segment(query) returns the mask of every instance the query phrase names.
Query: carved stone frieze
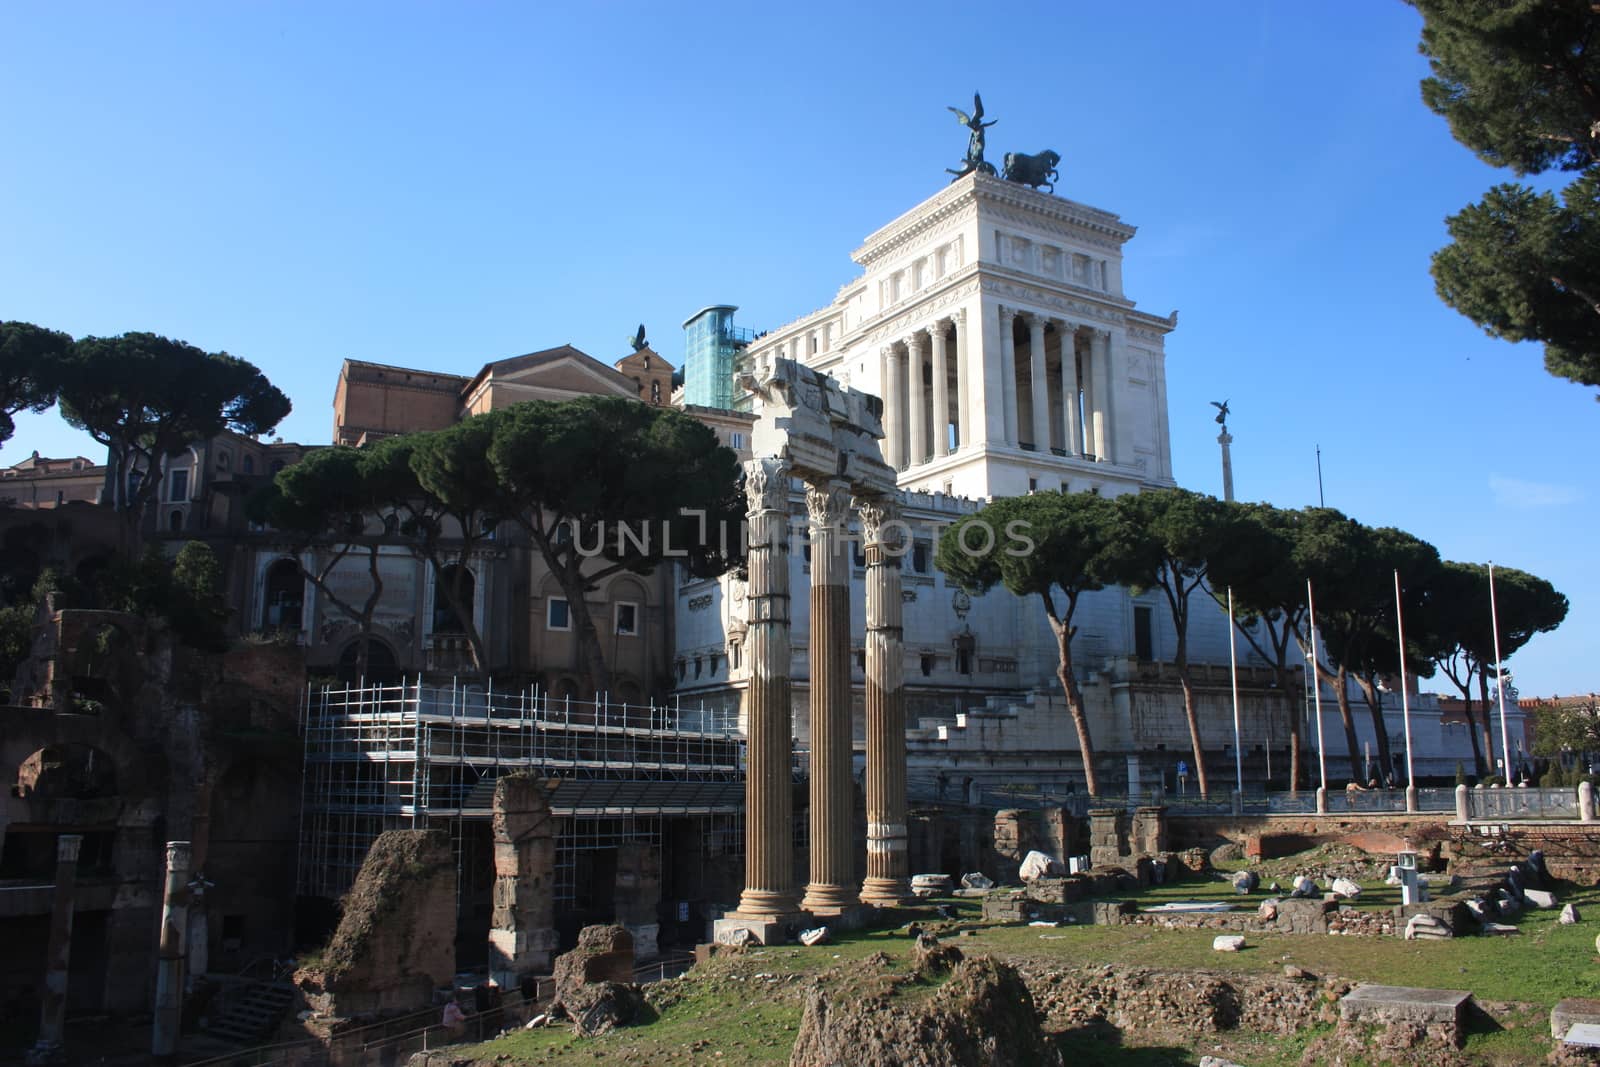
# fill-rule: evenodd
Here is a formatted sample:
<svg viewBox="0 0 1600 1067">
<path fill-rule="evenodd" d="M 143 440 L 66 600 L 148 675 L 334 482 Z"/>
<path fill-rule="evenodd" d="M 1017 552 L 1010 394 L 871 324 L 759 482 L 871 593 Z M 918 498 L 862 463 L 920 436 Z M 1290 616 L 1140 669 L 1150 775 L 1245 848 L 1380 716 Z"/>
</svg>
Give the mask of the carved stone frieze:
<svg viewBox="0 0 1600 1067">
<path fill-rule="evenodd" d="M 892 310 L 890 316 L 874 324 L 868 324 L 858 339 L 868 342 L 897 341 L 916 330 L 925 328 L 928 320 L 941 310 L 963 302 L 979 292 L 980 286 L 976 276 L 965 282 L 938 292 L 932 299 L 918 300 L 909 305 Z"/>
<path fill-rule="evenodd" d="M 987 277 L 982 280 L 982 290 L 1002 298 L 1050 308 L 1085 319 L 1121 326 L 1125 324 L 1125 315 L 1107 308 L 1097 306 L 1044 289 L 998 278 Z"/>
</svg>

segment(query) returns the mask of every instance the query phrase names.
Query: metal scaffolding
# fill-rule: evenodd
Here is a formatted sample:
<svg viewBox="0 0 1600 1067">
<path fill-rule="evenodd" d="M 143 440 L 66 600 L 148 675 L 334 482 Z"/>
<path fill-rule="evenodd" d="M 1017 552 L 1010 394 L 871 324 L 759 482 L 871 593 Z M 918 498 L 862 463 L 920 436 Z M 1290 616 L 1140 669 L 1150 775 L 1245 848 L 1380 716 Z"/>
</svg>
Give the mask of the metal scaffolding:
<svg viewBox="0 0 1600 1067">
<path fill-rule="evenodd" d="M 429 686 L 418 680 L 399 684 L 309 688 L 303 706 L 304 762 L 297 881 L 299 893 L 337 899 L 353 881 L 373 840 L 384 830 L 450 825 L 453 820 L 490 818 L 495 781 L 504 773 L 530 771 L 561 782 L 552 795 L 552 812 L 562 819 L 565 854 L 603 840 L 659 841 L 663 815 L 727 816 L 742 811 L 745 756 L 735 714 L 665 705 L 614 705 L 603 694 L 591 703 L 555 698 L 535 688 L 506 691 L 478 685 Z M 697 724 L 694 730 L 678 725 L 686 718 Z M 459 850 L 459 823 L 451 832 Z"/>
</svg>

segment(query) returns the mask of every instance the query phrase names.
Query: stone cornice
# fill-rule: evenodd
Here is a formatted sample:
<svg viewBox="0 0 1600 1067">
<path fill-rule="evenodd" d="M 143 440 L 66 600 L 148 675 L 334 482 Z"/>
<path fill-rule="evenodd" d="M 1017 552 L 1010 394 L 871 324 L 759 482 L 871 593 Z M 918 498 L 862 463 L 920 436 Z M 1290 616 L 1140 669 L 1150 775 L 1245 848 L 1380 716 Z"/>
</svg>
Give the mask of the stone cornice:
<svg viewBox="0 0 1600 1067">
<path fill-rule="evenodd" d="M 1116 249 L 1136 234 L 1137 228 L 1123 222 L 1117 215 L 1052 194 L 1042 193 L 1014 183 L 975 173 L 959 180 L 870 235 L 851 257 L 865 268 L 904 249 L 906 245 L 937 226 L 971 209 L 993 212 L 1010 221 L 1045 229 L 1060 236 Z"/>
<path fill-rule="evenodd" d="M 1006 272 L 1001 276 L 993 276 L 996 272 L 987 272 L 981 282 L 983 291 L 993 295 L 1009 306 L 1017 304 L 1029 305 L 1033 308 L 1058 311 L 1082 325 L 1097 323 L 1115 326 L 1125 326 L 1127 315 L 1126 309 L 1091 304 L 1045 287 L 1029 276 Z"/>
<path fill-rule="evenodd" d="M 1158 316 L 1145 312 L 1130 310 L 1127 315 L 1131 335 L 1148 340 L 1161 341 L 1164 335 L 1177 328 L 1179 311 L 1175 310 L 1167 316 Z"/>
</svg>

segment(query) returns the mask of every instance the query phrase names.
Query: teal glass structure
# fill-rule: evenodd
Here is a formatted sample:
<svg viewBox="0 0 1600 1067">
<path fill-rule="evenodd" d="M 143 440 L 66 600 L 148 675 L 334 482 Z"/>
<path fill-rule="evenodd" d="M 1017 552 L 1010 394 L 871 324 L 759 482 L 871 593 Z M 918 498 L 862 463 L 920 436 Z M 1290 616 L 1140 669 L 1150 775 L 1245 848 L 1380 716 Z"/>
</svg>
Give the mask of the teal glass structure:
<svg viewBox="0 0 1600 1067">
<path fill-rule="evenodd" d="M 734 408 L 735 390 L 734 381 L 739 357 L 754 338 L 753 331 L 733 326 L 733 316 L 738 308 L 730 305 L 712 305 L 697 312 L 682 323 L 685 333 L 684 380 L 684 403 L 725 410 Z"/>
</svg>

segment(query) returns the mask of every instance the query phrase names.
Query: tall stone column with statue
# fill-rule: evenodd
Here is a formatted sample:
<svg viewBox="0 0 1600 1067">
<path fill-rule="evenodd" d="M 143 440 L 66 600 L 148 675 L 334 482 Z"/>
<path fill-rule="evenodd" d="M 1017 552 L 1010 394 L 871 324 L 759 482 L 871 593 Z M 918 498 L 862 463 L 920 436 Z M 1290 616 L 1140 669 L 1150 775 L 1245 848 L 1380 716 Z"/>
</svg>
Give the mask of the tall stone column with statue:
<svg viewBox="0 0 1600 1067">
<path fill-rule="evenodd" d="M 1215 420 L 1221 428 L 1217 440 L 1221 449 L 1224 501 L 1234 501 L 1233 473 L 1231 461 L 1231 444 L 1233 439 L 1227 428 L 1226 419 L 1230 413 L 1229 402 L 1226 400 L 1222 402 L 1209 402 L 1219 410 Z"/>
</svg>

